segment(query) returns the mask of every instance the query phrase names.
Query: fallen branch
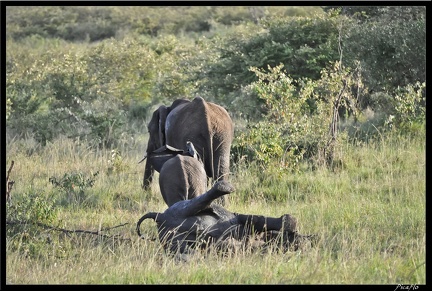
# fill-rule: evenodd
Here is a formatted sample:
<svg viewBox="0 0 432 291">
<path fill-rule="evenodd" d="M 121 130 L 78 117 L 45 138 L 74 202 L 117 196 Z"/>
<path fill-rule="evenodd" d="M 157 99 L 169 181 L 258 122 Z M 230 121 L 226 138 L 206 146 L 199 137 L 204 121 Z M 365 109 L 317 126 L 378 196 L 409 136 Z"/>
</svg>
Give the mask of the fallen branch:
<svg viewBox="0 0 432 291">
<path fill-rule="evenodd" d="M 101 229 L 96 231 L 82 230 L 70 230 L 56 227 L 47 225 L 39 222 L 25 221 L 6 221 L 6 225 L 36 225 L 41 227 L 45 229 L 60 231 L 64 233 L 70 234 L 71 233 L 82 233 L 98 235 L 107 238 L 116 238 L 124 240 L 129 240 L 130 242 L 130 238 L 123 238 L 118 235 L 108 236 L 110 235 L 103 234 L 100 232 L 105 231 L 106 231 L 120 227 L 121 227 L 126 225 L 130 223 L 126 223 L 112 227 L 106 228 Z"/>
</svg>

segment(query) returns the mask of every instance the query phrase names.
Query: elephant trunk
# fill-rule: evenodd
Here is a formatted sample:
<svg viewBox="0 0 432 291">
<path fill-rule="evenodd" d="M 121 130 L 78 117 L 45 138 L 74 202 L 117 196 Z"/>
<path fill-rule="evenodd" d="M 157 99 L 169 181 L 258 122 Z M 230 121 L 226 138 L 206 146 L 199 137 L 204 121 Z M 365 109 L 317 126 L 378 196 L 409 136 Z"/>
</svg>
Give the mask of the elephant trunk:
<svg viewBox="0 0 432 291">
<path fill-rule="evenodd" d="M 147 158 L 144 173 L 142 189 L 146 190 L 149 188 L 153 178 L 154 170 L 154 169 L 149 158 Z"/>
</svg>

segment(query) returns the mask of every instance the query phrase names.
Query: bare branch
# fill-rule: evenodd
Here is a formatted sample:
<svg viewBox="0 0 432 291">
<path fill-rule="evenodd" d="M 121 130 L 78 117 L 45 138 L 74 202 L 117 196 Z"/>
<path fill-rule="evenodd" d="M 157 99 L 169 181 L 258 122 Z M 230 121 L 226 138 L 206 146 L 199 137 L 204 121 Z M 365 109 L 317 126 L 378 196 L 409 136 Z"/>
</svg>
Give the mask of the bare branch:
<svg viewBox="0 0 432 291">
<path fill-rule="evenodd" d="M 10 193 L 15 182 L 16 181 L 12 181 L 14 180 L 9 181 L 10 173 L 14 165 L 14 161 L 12 159 L 11 164 L 11 165 L 7 173 L 6 182 L 6 201 L 9 202 L 10 202 L 11 198 Z"/>
<path fill-rule="evenodd" d="M 45 229 L 60 231 L 64 233 L 82 233 L 98 235 L 107 238 L 115 238 L 123 240 L 131 240 L 128 238 L 123 238 L 118 235 L 108 236 L 110 235 L 102 234 L 101 232 L 124 226 L 130 223 L 125 223 L 112 227 L 104 228 L 96 231 L 82 230 L 69 230 L 52 226 L 37 222 L 25 221 L 6 221 L 6 225 L 36 225 L 41 227 Z"/>
</svg>

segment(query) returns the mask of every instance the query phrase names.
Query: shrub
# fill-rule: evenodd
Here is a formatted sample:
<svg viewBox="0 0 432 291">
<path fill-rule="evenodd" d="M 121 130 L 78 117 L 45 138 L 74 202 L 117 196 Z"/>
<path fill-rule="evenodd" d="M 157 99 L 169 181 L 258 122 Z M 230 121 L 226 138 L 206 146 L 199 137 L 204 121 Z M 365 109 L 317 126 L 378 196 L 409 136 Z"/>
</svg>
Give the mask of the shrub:
<svg viewBox="0 0 432 291">
<path fill-rule="evenodd" d="M 398 87 L 393 98 L 391 100 L 391 108 L 386 121 L 387 126 L 398 128 L 401 132 L 407 131 L 416 124 L 420 124 L 425 123 L 426 117 L 426 106 L 425 108 L 426 96 L 425 90 L 427 84 L 418 82 L 413 85 L 409 84 L 402 88 Z"/>
<path fill-rule="evenodd" d="M 355 59 L 361 61 L 365 85 L 371 90 L 371 94 L 382 92 L 392 94 L 400 88 L 418 82 L 425 82 L 426 78 L 426 6 L 380 6 L 378 7 L 363 7 L 357 8 L 365 13 L 355 15 L 362 15 L 359 21 L 353 21 L 345 27 L 343 46 L 345 62 L 347 66 L 352 66 Z M 365 96 L 362 107 L 371 106 L 374 101 L 372 96 Z"/>
<path fill-rule="evenodd" d="M 60 189 L 66 196 L 68 204 L 73 203 L 81 203 L 85 198 L 85 190 L 94 186 L 96 176 L 100 173 L 98 171 L 90 174 L 89 177 L 81 172 L 65 173 L 62 178 L 50 177 L 49 182 L 53 184 L 53 186 Z"/>
<path fill-rule="evenodd" d="M 43 193 L 31 190 L 21 195 L 14 195 L 12 202 L 6 204 L 6 223 L 7 221 L 6 233 L 8 238 L 7 242 L 9 247 L 13 250 L 18 250 L 28 257 L 36 257 L 45 246 L 46 248 L 47 237 L 40 232 L 40 224 L 47 225 L 54 222 L 56 219 L 58 210 L 55 206 L 56 198 L 53 194 L 48 197 Z"/>
<path fill-rule="evenodd" d="M 269 67 L 267 72 L 254 68 L 250 68 L 257 76 L 259 80 L 251 84 L 258 97 L 264 101 L 265 107 L 264 120 L 253 125 L 248 126 L 246 132 L 235 139 L 233 146 L 233 153 L 238 154 L 237 159 L 244 155 L 257 161 L 265 169 L 276 160 L 281 169 L 298 170 L 300 161 L 307 158 L 320 164 L 324 162 L 328 164 L 333 162 L 334 156 L 334 150 L 342 136 L 338 136 L 339 118 L 339 108 L 345 108 L 353 114 L 357 112 L 355 97 L 349 89 L 354 83 L 360 85 L 356 71 L 350 72 L 350 68 L 342 69 L 337 61 L 331 70 L 323 70 L 321 79 L 314 81 L 309 79 L 293 80 L 283 69 L 282 64 L 273 68 Z"/>
<path fill-rule="evenodd" d="M 321 70 L 338 59 L 337 38 L 338 34 L 336 17 L 328 17 L 316 16 L 315 18 L 293 17 L 275 17 L 262 20 L 260 26 L 249 24 L 239 27 L 225 36 L 211 38 L 212 46 L 211 51 L 215 52 L 211 60 L 207 59 L 207 63 L 196 72 L 196 79 L 204 79 L 199 85 L 200 90 L 210 93 L 218 98 L 226 99 L 226 95 L 238 95 L 242 89 L 257 80 L 257 76 L 249 70 L 250 66 L 263 70 L 269 66 L 274 67 L 282 63 L 288 74 L 295 79 L 303 77 L 315 80 L 319 79 Z"/>
</svg>

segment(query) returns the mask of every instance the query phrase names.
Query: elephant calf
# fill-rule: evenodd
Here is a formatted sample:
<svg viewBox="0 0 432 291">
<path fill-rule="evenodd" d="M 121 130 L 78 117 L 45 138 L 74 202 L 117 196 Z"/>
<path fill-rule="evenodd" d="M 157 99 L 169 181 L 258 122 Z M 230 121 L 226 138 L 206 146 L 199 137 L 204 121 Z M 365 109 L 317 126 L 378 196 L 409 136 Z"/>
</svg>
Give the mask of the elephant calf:
<svg viewBox="0 0 432 291">
<path fill-rule="evenodd" d="M 218 181 L 210 190 L 203 194 L 188 200 L 181 200 L 172 205 L 162 213 L 150 212 L 141 217 L 137 223 L 136 231 L 141 238 L 140 225 L 146 219 L 151 218 L 156 222 L 159 235 L 159 240 L 165 249 L 175 253 L 178 251 L 182 254 L 188 253 L 196 247 L 204 248 L 209 245 L 214 244 L 217 246 L 230 239 L 234 239 L 238 241 L 246 240 L 253 234 L 263 234 L 266 242 L 273 241 L 277 238 L 282 238 L 285 248 L 295 243 L 297 238 L 302 237 L 297 232 L 297 220 L 292 215 L 286 214 L 276 218 L 257 215 L 249 215 L 233 213 L 221 206 L 216 204 L 211 204 L 213 200 L 230 193 L 234 191 L 233 185 L 226 181 Z"/>
<path fill-rule="evenodd" d="M 207 191 L 207 175 L 201 162 L 196 158 L 186 155 L 181 155 L 179 154 L 165 162 L 160 171 L 159 180 L 160 190 L 166 205 L 171 206 L 178 201 L 191 199 Z"/>
<path fill-rule="evenodd" d="M 196 151 L 194 145 L 190 141 L 186 141 L 186 151 L 174 148 L 167 145 L 160 148 L 150 153 L 149 158 L 154 166 L 160 174 L 159 177 L 159 184 L 161 193 L 164 200 L 167 205 L 170 206 L 179 201 L 193 198 L 207 191 L 207 175 L 205 171 L 204 166 L 199 155 Z"/>
</svg>

